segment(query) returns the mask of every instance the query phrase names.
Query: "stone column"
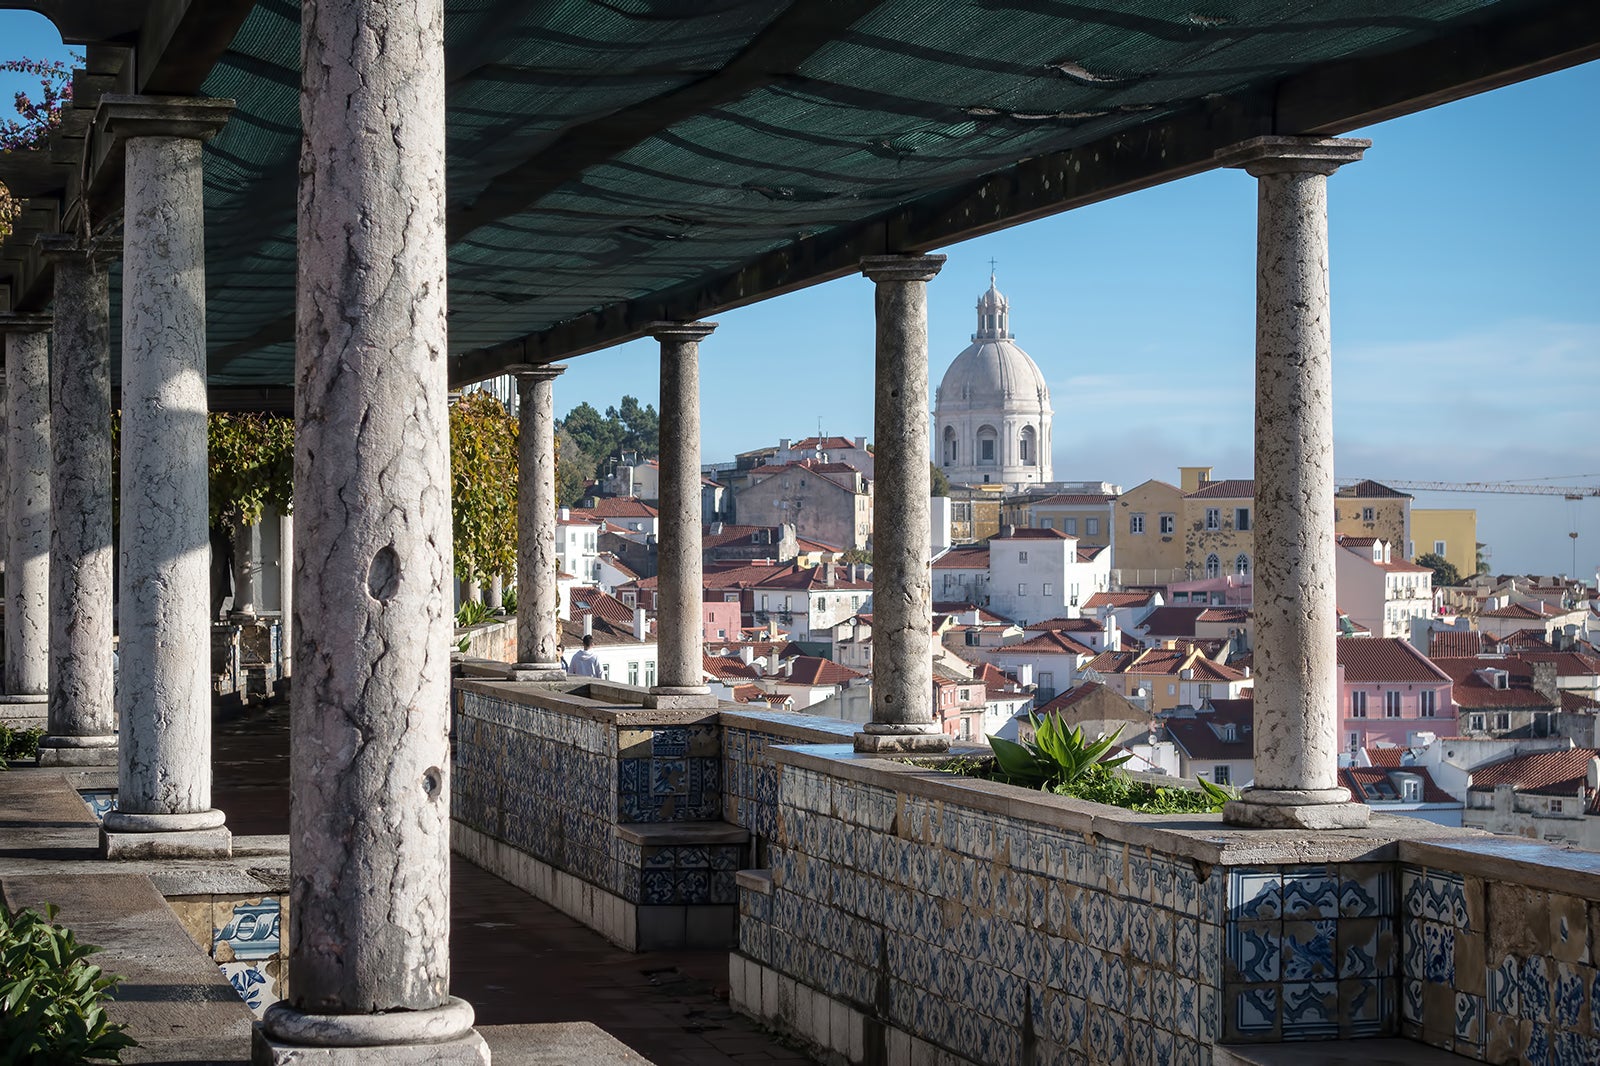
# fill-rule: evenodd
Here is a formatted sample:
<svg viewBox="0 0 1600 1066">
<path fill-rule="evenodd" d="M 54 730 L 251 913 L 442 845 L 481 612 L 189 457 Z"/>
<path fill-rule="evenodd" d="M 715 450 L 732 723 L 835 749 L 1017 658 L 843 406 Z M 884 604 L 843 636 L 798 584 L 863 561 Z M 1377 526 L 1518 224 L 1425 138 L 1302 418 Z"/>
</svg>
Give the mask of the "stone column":
<svg viewBox="0 0 1600 1066">
<path fill-rule="evenodd" d="M 54 353 L 52 373 L 53 530 L 50 563 L 51 636 L 48 733 L 40 743 L 41 765 L 116 765 L 117 733 L 113 680 L 112 456 L 108 277 L 104 251 L 73 237 L 54 235 L 39 239 L 40 250 L 54 265 Z"/>
<path fill-rule="evenodd" d="M 661 343 L 660 403 L 660 457 L 657 624 L 658 684 L 650 689 L 647 705 L 665 709 L 714 707 L 716 702 L 704 680 L 702 626 L 704 590 L 701 507 L 700 422 L 698 366 L 698 342 L 717 328 L 715 322 L 653 322 L 645 330 Z"/>
<path fill-rule="evenodd" d="M 5 695 L 0 697 L 0 717 L 15 724 L 33 725 L 46 714 L 49 656 L 49 580 L 51 532 L 49 343 L 50 315 L 0 314 L 0 330 L 5 340 L 8 508 L 9 540 L 6 561 Z"/>
<path fill-rule="evenodd" d="M 875 493 L 873 517 L 873 636 L 872 719 L 855 738 L 857 751 L 947 751 L 950 740 L 933 720 L 931 545 L 929 507 L 931 488 L 926 284 L 941 270 L 945 255 L 887 255 L 863 258 L 863 274 L 875 284 Z"/>
<path fill-rule="evenodd" d="M 223 812 L 211 807 L 210 613 L 202 142 L 221 128 L 232 108 L 232 101 L 106 95 L 96 114 L 97 135 L 123 148 L 125 192 L 122 291 L 120 558 L 119 784 L 117 808 L 102 821 L 101 851 L 110 858 L 227 856 L 232 850 Z"/>
<path fill-rule="evenodd" d="M 294 570 L 296 623 L 291 713 L 291 811 L 290 998 L 269 1008 L 255 1035 L 252 1061 L 262 1063 L 488 1063 L 488 1047 L 474 1030 L 472 1006 L 449 995 L 449 766 L 452 546 L 448 423 L 443 0 L 305 0 L 302 6 L 302 148 L 299 186 Z"/>
<path fill-rule="evenodd" d="M 555 432 L 553 381 L 567 368 L 553 365 L 527 368 L 517 373 L 519 396 L 519 471 L 517 595 L 517 663 L 508 674 L 512 680 L 559 680 L 565 677 L 560 655 L 558 565 L 556 553 L 557 526 Z"/>
<path fill-rule="evenodd" d="M 1225 809 L 1225 820 L 1236 825 L 1308 829 L 1364 826 L 1371 811 L 1337 783 L 1338 714 L 1332 390 L 1326 196 L 1327 179 L 1340 165 L 1360 159 L 1369 140 L 1262 136 L 1217 154 L 1219 164 L 1242 168 L 1259 180 L 1258 214 L 1255 493 L 1255 785 Z"/>
</svg>

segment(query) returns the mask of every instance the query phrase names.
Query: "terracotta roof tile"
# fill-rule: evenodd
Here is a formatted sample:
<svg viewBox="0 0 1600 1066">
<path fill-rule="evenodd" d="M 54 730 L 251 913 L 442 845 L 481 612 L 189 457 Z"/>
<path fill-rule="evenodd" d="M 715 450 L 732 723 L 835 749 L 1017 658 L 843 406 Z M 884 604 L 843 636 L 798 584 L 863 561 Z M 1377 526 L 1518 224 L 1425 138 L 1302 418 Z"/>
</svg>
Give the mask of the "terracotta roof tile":
<svg viewBox="0 0 1600 1066">
<path fill-rule="evenodd" d="M 634 619 L 634 611 L 620 600 L 596 588 L 582 586 L 573 588 L 570 592 L 571 613 L 576 617 L 589 612 L 609 622 L 626 628 L 631 632 Z"/>
<path fill-rule="evenodd" d="M 1150 592 L 1102 592 L 1092 594 L 1083 606 L 1087 609 L 1096 609 L 1104 607 L 1117 608 L 1137 607 L 1149 604 L 1156 594 Z"/>
<path fill-rule="evenodd" d="M 1519 603 L 1509 604 L 1491 611 L 1482 612 L 1479 617 L 1486 618 L 1531 619 L 1544 619 L 1552 616 L 1541 600 L 1535 608 Z"/>
<path fill-rule="evenodd" d="M 1369 499 L 1374 498 L 1399 498 L 1410 499 L 1414 497 L 1370 479 L 1365 479 L 1337 491 L 1336 496 L 1346 498 Z"/>
<path fill-rule="evenodd" d="M 1032 631 L 1086 632 L 1099 633 L 1104 631 L 1104 625 L 1093 619 L 1081 617 L 1077 618 L 1059 617 L 1033 623 L 1024 627 L 1025 630 Z"/>
<path fill-rule="evenodd" d="M 1048 631 L 1019 643 L 1006 645 L 998 650 L 1005 652 L 1016 651 L 1038 653 L 1070 654 L 1084 656 L 1095 656 L 1095 650 L 1060 632 Z"/>
<path fill-rule="evenodd" d="M 1510 785 L 1519 791 L 1550 795 L 1577 795 L 1585 785 L 1591 759 L 1600 756 L 1600 751 L 1590 748 L 1572 748 L 1524 754 L 1474 769 L 1470 775 L 1472 791 L 1492 790 L 1502 784 Z"/>
<path fill-rule="evenodd" d="M 1354 683 L 1448 683 L 1452 677 L 1401 638 L 1348 637 L 1338 639 L 1336 643 L 1338 664 L 1344 667 L 1346 681 Z"/>
<path fill-rule="evenodd" d="M 1162 721 L 1170 738 L 1192 759 L 1213 761 L 1236 760 L 1250 760 L 1254 758 L 1253 735 L 1254 700 L 1213 700 L 1211 710 L 1198 713 L 1193 718 L 1163 717 Z M 1233 729 L 1230 740 L 1227 727 L 1231 725 Z"/>
<path fill-rule="evenodd" d="M 1252 499 L 1254 495 L 1254 479 L 1228 479 L 1209 483 L 1193 492 L 1186 494 L 1186 498 L 1193 499 Z"/>
<path fill-rule="evenodd" d="M 1427 768 L 1415 766 L 1396 767 L 1373 766 L 1369 767 L 1350 767 L 1339 770 L 1340 780 L 1354 797 L 1365 803 L 1399 800 L 1403 798 L 1403 785 L 1395 778 L 1395 774 L 1410 774 L 1420 777 L 1422 786 L 1421 803 L 1460 803 L 1455 798 L 1435 784 Z"/>
<path fill-rule="evenodd" d="M 1474 631 L 1448 630 L 1434 630 L 1429 633 L 1429 657 L 1435 659 L 1442 657 L 1473 657 L 1485 651 L 1483 636 Z"/>
<path fill-rule="evenodd" d="M 867 675 L 828 660 L 811 656 L 801 655 L 794 658 L 790 674 L 784 680 L 794 684 L 812 685 L 845 684 L 851 681 L 865 678 Z"/>
<path fill-rule="evenodd" d="M 933 569 L 987 569 L 989 565 L 989 550 L 986 545 L 964 545 L 952 548 L 932 563 Z"/>
</svg>

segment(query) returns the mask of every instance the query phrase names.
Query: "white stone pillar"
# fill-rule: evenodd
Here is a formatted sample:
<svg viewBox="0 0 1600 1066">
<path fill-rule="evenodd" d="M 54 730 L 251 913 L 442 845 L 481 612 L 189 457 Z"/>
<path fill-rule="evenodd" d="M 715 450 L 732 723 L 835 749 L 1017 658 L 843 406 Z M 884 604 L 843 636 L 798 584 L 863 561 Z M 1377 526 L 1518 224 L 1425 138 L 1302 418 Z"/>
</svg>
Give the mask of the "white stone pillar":
<svg viewBox="0 0 1600 1066">
<path fill-rule="evenodd" d="M 442 0 L 304 0 L 302 7 L 302 148 L 299 191 L 294 548 L 296 632 L 291 708 L 291 900 L 289 910 L 289 998 L 270 1008 L 255 1033 L 254 1063 L 487 1063 L 487 1046 L 473 1028 L 473 1008 L 449 994 L 449 701 L 453 621 L 446 302 L 444 13 Z"/>
<path fill-rule="evenodd" d="M 211 807 L 211 723 L 207 423 L 202 142 L 217 132 L 232 110 L 232 101 L 107 95 L 100 98 L 96 134 L 123 148 L 125 192 L 122 288 L 120 563 L 119 783 L 117 808 L 103 820 L 101 850 L 109 858 L 227 856 L 232 850 L 223 812 Z"/>
<path fill-rule="evenodd" d="M 1326 196 L 1327 179 L 1340 165 L 1360 159 L 1369 140 L 1262 136 L 1217 154 L 1220 164 L 1242 168 L 1260 181 L 1258 203 L 1255 575 L 1255 786 L 1226 807 L 1225 820 L 1238 825 L 1308 829 L 1364 826 L 1371 811 L 1338 784 L 1338 731 L 1332 382 Z"/>
<path fill-rule="evenodd" d="M 39 760 L 42 765 L 116 765 L 117 733 L 113 679 L 112 443 L 109 338 L 109 290 L 105 251 L 69 236 L 40 237 L 41 253 L 54 264 L 54 326 L 52 376 L 53 528 L 50 563 L 51 636 L 48 734 L 41 740 Z"/>
<path fill-rule="evenodd" d="M 49 655 L 49 573 L 51 526 L 49 339 L 52 319 L 47 314 L 0 314 L 0 331 L 5 337 L 7 462 L 9 541 L 6 560 L 5 696 L 0 696 L 0 718 L 29 724 L 46 713 Z"/>
<path fill-rule="evenodd" d="M 862 273 L 875 284 L 875 497 L 873 505 L 873 638 L 872 719 L 855 738 L 857 751 L 947 751 L 950 740 L 933 720 L 932 595 L 929 501 L 931 492 L 926 284 L 938 273 L 946 259 L 944 255 L 887 255 L 863 258 Z"/>
<path fill-rule="evenodd" d="M 261 524 L 235 521 L 231 530 L 232 550 L 231 569 L 233 581 L 233 593 L 230 619 L 236 622 L 252 622 L 259 616 L 260 580 L 262 568 Z"/>
<path fill-rule="evenodd" d="M 700 486 L 701 480 L 698 342 L 717 328 L 714 322 L 654 322 L 645 328 L 661 344 L 660 405 L 660 456 L 657 624 L 658 684 L 651 688 L 647 704 L 662 709 L 714 707 L 717 702 L 704 682 L 702 624 L 704 591 Z"/>
<path fill-rule="evenodd" d="M 558 566 L 556 552 L 557 525 L 555 431 L 553 383 L 566 367 L 553 365 L 527 368 L 517 373 L 519 393 L 519 473 L 517 597 L 517 663 L 508 674 L 514 680 L 559 680 L 565 677 L 560 655 Z"/>
</svg>

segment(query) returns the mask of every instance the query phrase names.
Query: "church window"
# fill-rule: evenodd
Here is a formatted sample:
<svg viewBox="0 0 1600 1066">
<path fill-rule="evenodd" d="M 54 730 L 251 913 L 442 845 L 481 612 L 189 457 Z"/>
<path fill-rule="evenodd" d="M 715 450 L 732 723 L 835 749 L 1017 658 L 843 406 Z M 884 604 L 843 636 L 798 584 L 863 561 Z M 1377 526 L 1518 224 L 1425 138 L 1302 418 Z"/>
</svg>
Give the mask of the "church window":
<svg viewBox="0 0 1600 1066">
<path fill-rule="evenodd" d="M 1248 554 L 1242 553 L 1235 558 L 1234 568 L 1237 575 L 1242 577 L 1250 575 L 1250 560 Z"/>
<path fill-rule="evenodd" d="M 957 446 L 956 435 L 953 427 L 947 426 L 944 431 L 943 437 L 944 447 L 944 465 L 954 465 L 957 461 Z"/>
<path fill-rule="evenodd" d="M 1215 553 L 1208 555 L 1205 565 L 1206 578 L 1215 578 L 1220 576 L 1220 559 Z"/>
<path fill-rule="evenodd" d="M 985 425 L 978 430 L 978 460 L 980 464 L 991 465 L 995 464 L 997 460 L 997 433 L 992 426 Z"/>
<path fill-rule="evenodd" d="M 1029 466 L 1036 465 L 1035 429 L 1031 426 L 1026 426 L 1021 432 L 1019 443 L 1019 455 L 1022 464 Z"/>
</svg>

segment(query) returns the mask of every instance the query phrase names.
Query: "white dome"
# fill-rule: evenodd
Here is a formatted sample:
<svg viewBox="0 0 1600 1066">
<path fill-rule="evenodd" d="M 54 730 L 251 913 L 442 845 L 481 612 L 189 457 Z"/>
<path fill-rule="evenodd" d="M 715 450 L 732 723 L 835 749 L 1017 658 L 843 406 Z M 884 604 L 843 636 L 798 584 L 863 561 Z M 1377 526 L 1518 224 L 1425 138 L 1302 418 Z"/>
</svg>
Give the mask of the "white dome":
<svg viewBox="0 0 1600 1066">
<path fill-rule="evenodd" d="M 971 343 L 949 366 L 936 393 L 934 458 L 952 482 L 1026 484 L 1050 481 L 1051 411 L 1048 388 L 1040 368 L 1014 340 L 1009 328 L 1009 301 L 999 292 L 992 277 L 990 287 L 977 302 L 978 326 Z"/>
</svg>

